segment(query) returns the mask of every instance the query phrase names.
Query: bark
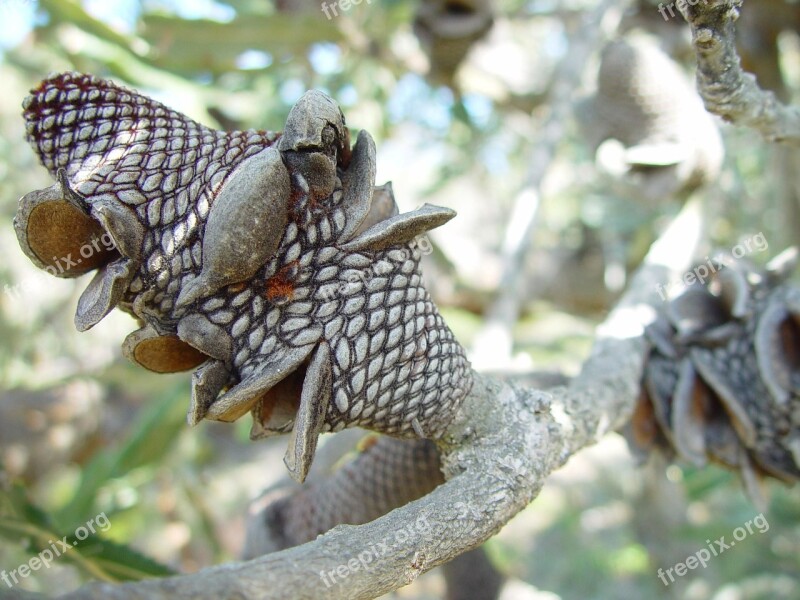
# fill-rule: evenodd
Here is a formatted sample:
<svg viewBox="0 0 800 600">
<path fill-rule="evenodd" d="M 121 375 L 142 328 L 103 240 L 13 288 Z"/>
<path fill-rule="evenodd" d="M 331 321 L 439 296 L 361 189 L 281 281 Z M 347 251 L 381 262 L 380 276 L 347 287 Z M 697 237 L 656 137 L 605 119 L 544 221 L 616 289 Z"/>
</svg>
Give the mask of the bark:
<svg viewBox="0 0 800 600">
<path fill-rule="evenodd" d="M 744 0 L 705 0 L 692 6 L 688 3 L 677 3 L 690 27 L 697 60 L 697 79 L 698 89 L 708 110 L 735 124 L 748 126 L 756 130 L 768 141 L 800 144 L 800 109 L 782 104 L 772 92 L 760 89 L 753 75 L 744 71 L 735 45 L 735 24 Z"/>
<path fill-rule="evenodd" d="M 374 598 L 406 585 L 422 573 L 447 562 L 489 539 L 537 496 L 549 474 L 563 465 L 571 456 L 629 420 L 640 390 L 640 380 L 648 347 L 642 335 L 644 326 L 652 319 L 659 301 L 656 286 L 688 267 L 697 238 L 696 218 L 691 204 L 652 249 L 625 296 L 598 331 L 596 343 L 580 374 L 567 386 L 545 392 L 477 375 L 473 389 L 455 416 L 440 446 L 446 482 L 425 496 L 365 525 L 340 525 L 310 543 L 248 561 L 212 567 L 195 574 L 116 585 L 94 582 L 65 597 L 77 600 L 106 599 L 254 599 Z"/>
</svg>

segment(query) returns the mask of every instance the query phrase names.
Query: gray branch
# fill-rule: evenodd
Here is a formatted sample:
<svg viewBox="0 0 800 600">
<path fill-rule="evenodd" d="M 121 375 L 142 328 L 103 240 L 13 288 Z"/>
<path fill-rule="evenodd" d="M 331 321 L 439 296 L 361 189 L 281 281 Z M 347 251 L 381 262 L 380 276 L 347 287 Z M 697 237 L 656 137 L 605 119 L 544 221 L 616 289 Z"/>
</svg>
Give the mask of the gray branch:
<svg viewBox="0 0 800 600">
<path fill-rule="evenodd" d="M 541 201 L 541 186 L 548 173 L 557 150 L 565 136 L 566 126 L 575 107 L 574 96 L 590 58 L 617 29 L 630 0 L 603 0 L 591 11 L 582 16 L 582 22 L 568 37 L 568 46 L 570 50 L 555 68 L 548 99 L 549 112 L 542 121 L 537 138 L 531 142 L 532 154 L 528 160 L 530 165 L 524 189 L 516 196 L 505 231 L 503 246 L 503 268 L 497 296 L 486 312 L 485 322 L 476 339 L 474 354 L 482 361 L 491 360 L 495 368 L 510 359 L 512 348 L 511 330 L 519 317 L 521 301 L 521 287 L 525 258 L 533 242 L 533 236 Z M 487 357 L 480 353 L 487 348 L 492 348 Z"/>
<path fill-rule="evenodd" d="M 743 0 L 705 0 L 693 4 L 682 3 L 682 14 L 691 27 L 693 44 L 697 58 L 697 77 L 698 89 L 708 110 L 730 122 L 751 127 L 768 140 L 778 142 L 800 143 L 800 111 L 797 107 L 781 104 L 772 92 L 763 90 L 758 86 L 755 76 L 742 70 L 735 44 L 735 25 Z"/>
<path fill-rule="evenodd" d="M 626 295 L 598 331 L 596 343 L 580 374 L 567 387 L 543 392 L 477 375 L 474 387 L 450 427 L 441 446 L 446 482 L 427 495 L 367 524 L 358 526 L 340 525 L 310 543 L 248 561 L 212 567 L 194 574 L 118 585 L 94 582 L 65 597 L 76 599 L 145 599 L 149 600 L 234 598 L 240 600 L 296 598 L 373 598 L 406 585 L 423 573 L 487 541 L 537 496 L 549 474 L 563 465 L 571 456 L 629 420 L 640 388 L 640 379 L 648 348 L 641 331 L 651 318 L 659 300 L 654 286 L 687 267 L 699 236 L 696 213 L 691 203 L 661 239 L 654 245 Z"/>
</svg>

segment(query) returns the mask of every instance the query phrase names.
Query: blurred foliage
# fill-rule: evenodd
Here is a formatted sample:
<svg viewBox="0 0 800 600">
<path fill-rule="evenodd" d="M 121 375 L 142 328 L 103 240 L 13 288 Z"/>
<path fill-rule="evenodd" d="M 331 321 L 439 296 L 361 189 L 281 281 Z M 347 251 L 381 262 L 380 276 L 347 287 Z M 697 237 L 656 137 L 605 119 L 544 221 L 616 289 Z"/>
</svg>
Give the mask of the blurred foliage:
<svg viewBox="0 0 800 600">
<path fill-rule="evenodd" d="M 452 87 L 427 81 L 427 58 L 412 30 L 415 3 L 398 0 L 366 1 L 329 20 L 316 0 L 271 3 L 260 0 L 0 0 L 0 217 L 0 419 L 29 432 L 36 445 L 0 440 L 3 485 L 0 489 L 0 569 L 14 569 L 47 544 L 104 511 L 113 527 L 81 543 L 62 561 L 23 580 L 20 589 L 54 592 L 73 588 L 90 578 L 124 579 L 187 571 L 235 558 L 242 541 L 243 516 L 248 500 L 283 474 L 283 440 L 262 444 L 247 443 L 247 424 L 203 424 L 191 431 L 183 423 L 189 394 L 188 376 L 156 376 L 122 363 L 118 345 L 134 323 L 125 315 L 112 315 L 90 332 L 76 335 L 70 316 L 84 282 L 52 281 L 34 270 L 18 249 L 11 224 L 17 197 L 50 182 L 25 142 L 19 104 L 29 89 L 50 72 L 71 68 L 117 79 L 213 127 L 279 129 L 292 105 L 307 88 L 321 88 L 339 101 L 351 127 L 369 129 L 379 145 L 378 180 L 391 179 L 402 210 L 426 201 L 457 208 L 460 218 L 431 236 L 439 246 L 426 270 L 428 281 L 456 335 L 469 344 L 500 273 L 499 253 L 513 197 L 523 188 L 557 65 L 569 54 L 569 33 L 593 0 L 547 1 L 498 0 L 494 31 L 473 49 Z M 800 597 L 799 493 L 773 484 L 768 529 L 667 588 L 656 577 L 658 567 L 668 567 L 755 516 L 735 480 L 722 470 L 669 468 L 670 479 L 654 483 L 663 469 L 636 470 L 614 436 L 586 456 L 577 457 L 512 524 L 488 545 L 502 570 L 563 598 L 640 598 L 743 599 Z M 623 239 L 627 265 L 636 265 L 657 231 L 679 207 L 665 198 L 644 207 L 614 196 L 600 183 L 575 125 L 569 124 L 545 183 L 531 264 L 557 253 L 592 255 L 590 237 Z M 771 244 L 760 263 L 797 238 L 798 223 L 777 200 L 785 191 L 779 153 L 746 131 L 724 128 L 728 156 L 721 179 L 704 196 L 712 243 L 729 248 L 739 238 L 762 230 Z M 595 306 L 575 315 L 533 296 L 516 334 L 518 349 L 539 367 L 575 369 L 588 349 L 593 327 L 603 312 Z M 624 27 L 642 27 L 658 34 L 690 70 L 685 32 L 679 19 L 663 24 L 654 3 L 642 2 L 630 11 Z M 88 379 L 100 383 L 100 415 L 92 435 L 76 435 L 78 421 L 94 411 L 80 394 L 61 393 L 73 382 Z M 798 40 L 787 33 L 780 46 L 787 91 L 797 101 Z M 442 587 L 434 572 L 397 595 L 428 599 Z M 16 399 L 20 392 L 54 395 L 52 410 L 34 409 Z M 29 469 L 37 452 L 51 455 L 45 473 Z M 603 291 L 578 274 L 583 292 L 598 296 Z M 657 502 L 661 485 L 670 489 L 666 508 Z M 565 268 L 555 267 L 553 279 L 566 277 Z M 586 65 L 587 82 L 593 75 L 593 63 Z"/>
<path fill-rule="evenodd" d="M 22 540 L 29 556 L 42 558 L 44 552 L 45 561 L 60 559 L 77 567 L 92 578 L 107 581 L 139 580 L 145 577 L 164 576 L 172 574 L 171 570 L 127 547 L 93 536 L 87 537 L 84 531 L 91 533 L 111 527 L 104 518 L 90 519 L 91 529 L 81 524 L 71 528 L 60 528 L 55 523 L 53 517 L 32 503 L 21 486 L 15 485 L 3 495 L 4 505 L 0 511 L 0 535 L 9 539 Z M 99 513 L 97 517 L 105 517 L 104 513 Z"/>
</svg>

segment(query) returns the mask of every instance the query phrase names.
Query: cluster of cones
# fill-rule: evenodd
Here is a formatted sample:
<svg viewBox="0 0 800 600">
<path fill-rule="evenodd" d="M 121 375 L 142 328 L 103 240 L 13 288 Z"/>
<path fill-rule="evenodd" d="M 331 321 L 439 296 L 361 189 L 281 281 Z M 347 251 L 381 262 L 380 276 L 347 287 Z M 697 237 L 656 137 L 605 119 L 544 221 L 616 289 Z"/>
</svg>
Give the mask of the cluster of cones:
<svg viewBox="0 0 800 600">
<path fill-rule="evenodd" d="M 780 254 L 761 271 L 741 259 L 730 259 L 706 281 L 694 283 L 667 304 L 647 334 L 653 345 L 645 370 L 641 396 L 632 419 L 625 432 L 631 446 L 642 455 L 656 449 L 701 467 L 712 461 L 739 472 L 749 496 L 759 502 L 763 501 L 762 480 L 770 476 L 791 484 L 800 478 L 800 290 L 786 281 L 796 264 L 797 251 L 792 249 Z"/>
</svg>

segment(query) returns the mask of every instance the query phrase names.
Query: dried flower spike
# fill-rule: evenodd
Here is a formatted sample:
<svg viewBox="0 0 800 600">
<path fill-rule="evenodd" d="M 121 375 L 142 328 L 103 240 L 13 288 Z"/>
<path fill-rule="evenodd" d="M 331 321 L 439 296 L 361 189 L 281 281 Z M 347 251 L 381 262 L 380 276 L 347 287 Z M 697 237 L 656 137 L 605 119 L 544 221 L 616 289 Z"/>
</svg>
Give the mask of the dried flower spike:
<svg viewBox="0 0 800 600">
<path fill-rule="evenodd" d="M 767 475 L 789 482 L 800 480 L 800 290 L 786 282 L 796 260 L 796 251 L 792 249 L 780 255 L 761 272 L 731 257 L 708 282 L 691 286 L 668 304 L 661 317 L 648 332 L 654 346 L 646 367 L 642 396 L 626 433 L 633 447 L 645 451 L 657 448 L 670 454 L 674 453 L 700 467 L 711 460 L 739 471 L 748 492 L 757 502 L 762 500 L 760 480 Z"/>
<path fill-rule="evenodd" d="M 724 152 L 721 136 L 712 116 L 707 113 L 699 96 L 678 65 L 652 41 L 645 37 L 631 36 L 610 42 L 604 47 L 598 72 L 596 93 L 581 104 L 578 113 L 585 139 L 595 154 L 598 166 L 606 173 L 621 181 L 627 181 L 646 201 L 655 202 L 677 195 L 685 196 L 703 184 L 716 180 L 721 168 Z"/>
<path fill-rule="evenodd" d="M 390 185 L 375 188 L 375 147 L 370 135 L 362 130 L 352 150 L 344 118 L 334 101 L 316 90 L 306 93 L 290 112 L 283 135 L 262 131 L 216 132 L 142 95 L 89 75 L 67 72 L 44 80 L 23 103 L 28 139 L 57 184 L 22 197 L 14 223 L 22 250 L 41 268 L 67 278 L 100 269 L 79 301 L 75 326 L 88 330 L 116 306 L 138 318 L 142 326 L 124 341 L 123 354 L 151 371 L 171 372 L 194 368 L 189 423 L 206 418 L 231 422 L 250 411 L 254 419 L 252 438 L 291 432 L 285 463 L 295 478 L 303 481 L 313 458 L 319 433 L 356 425 L 400 437 L 438 437 L 471 386 L 471 372 L 464 353 L 436 309 L 422 283 L 419 263 L 422 252 L 419 236 L 454 217 L 452 210 L 428 205 L 407 214 L 398 214 Z M 110 241 L 102 247 L 94 241 L 99 237 Z"/>
</svg>

